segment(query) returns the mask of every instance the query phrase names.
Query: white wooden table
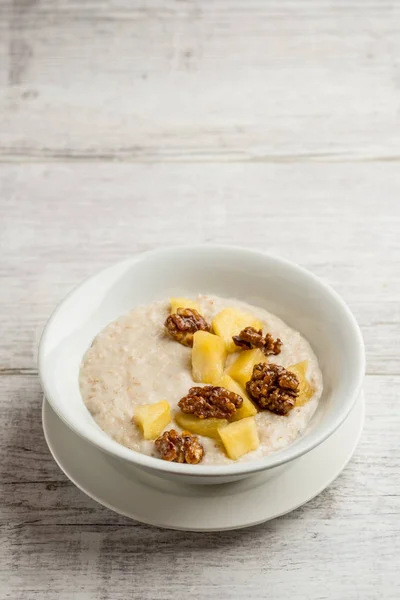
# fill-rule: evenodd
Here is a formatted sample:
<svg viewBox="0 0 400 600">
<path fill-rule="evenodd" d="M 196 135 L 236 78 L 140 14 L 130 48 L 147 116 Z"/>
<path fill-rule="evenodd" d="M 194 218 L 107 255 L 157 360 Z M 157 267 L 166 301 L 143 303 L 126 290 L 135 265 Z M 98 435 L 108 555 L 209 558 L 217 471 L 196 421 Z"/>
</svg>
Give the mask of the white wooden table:
<svg viewBox="0 0 400 600">
<path fill-rule="evenodd" d="M 90 0 L 1 0 L 0 5 L 0 453 L 1 508 L 0 597 L 25 600 L 176 600 L 185 599 L 398 600 L 400 593 L 400 413 L 399 408 L 400 268 L 400 2 L 385 0 L 283 0 Z M 91 273 L 133 253 L 157 246 L 189 242 L 216 242 L 262 248 L 299 262 L 332 284 L 345 297 L 363 328 L 368 360 L 366 381 L 367 417 L 362 440 L 348 468 L 329 489 L 301 509 L 265 525 L 234 533 L 196 534 L 158 530 L 123 518 L 96 504 L 68 482 L 50 457 L 41 432 L 41 392 L 36 369 L 36 352 L 40 333 L 51 310 L 73 286 Z"/>
</svg>

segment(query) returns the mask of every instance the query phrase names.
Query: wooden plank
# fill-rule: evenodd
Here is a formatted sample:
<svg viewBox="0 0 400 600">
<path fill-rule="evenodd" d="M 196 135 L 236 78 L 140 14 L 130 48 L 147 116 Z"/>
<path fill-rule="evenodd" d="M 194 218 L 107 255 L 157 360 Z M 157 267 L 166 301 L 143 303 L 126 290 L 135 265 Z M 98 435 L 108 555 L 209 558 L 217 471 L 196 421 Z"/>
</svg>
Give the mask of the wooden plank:
<svg viewBox="0 0 400 600">
<path fill-rule="evenodd" d="M 94 163 L 53 165 L 3 165 L 0 175 L 1 231 L 0 239 L 1 269 L 0 311 L 3 316 L 0 368 L 35 369 L 37 346 L 44 323 L 55 306 L 72 287 L 97 270 L 136 252 L 158 246 L 193 242 L 239 244 L 266 250 L 299 262 L 332 284 L 350 304 L 361 324 L 368 346 L 368 370 L 372 373 L 398 373 L 398 353 L 400 334 L 399 294 L 400 226 L 400 173 L 395 163 L 377 164 L 372 170 L 369 165 L 321 164 L 317 167 L 304 164 L 254 165 L 134 165 Z"/>
<path fill-rule="evenodd" d="M 156 591 L 166 600 L 186 597 L 189 591 L 196 598 L 265 598 L 265 586 L 277 598 L 328 600 L 352 598 L 396 600 L 400 578 L 394 557 L 400 552 L 400 492 L 398 466 L 400 460 L 398 397 L 399 377 L 366 377 L 367 416 L 364 434 L 354 457 L 342 475 L 320 496 L 293 513 L 265 525 L 238 532 L 199 534 L 171 532 L 145 526 L 116 515 L 92 501 L 66 480 L 49 455 L 42 435 L 40 417 L 41 394 L 37 378 L 26 376 L 0 377 L 0 407 L 1 495 L 0 520 L 3 542 L 0 546 L 0 589 L 9 590 L 14 599 L 83 598 L 90 600 L 154 598 Z"/>
<path fill-rule="evenodd" d="M 49 160 L 111 159 L 134 161 L 211 161 L 341 160 L 400 159 L 399 72 L 396 59 L 400 51 L 400 4 L 394 1 L 348 2 L 333 3 L 325 1 L 287 2 L 256 0 L 245 2 L 218 0 L 204 4 L 194 0 L 180 2 L 173 0 L 132 3 L 128 0 L 81 2 L 66 0 L 15 0 L 2 5 L 0 32 L 0 110 L 1 115 L 0 154 L 1 160 Z"/>
<path fill-rule="evenodd" d="M 202 598 L 322 600 L 397 600 L 400 581 L 396 558 L 400 553 L 399 414 L 400 250 L 399 99 L 400 3 L 394 0 L 345 1 L 315 0 L 214 0 L 205 4 L 196 0 L 3 0 L 0 4 L 0 174 L 0 495 L 0 597 L 16 600 L 127 600 Z M 364 434 L 352 462 L 334 484 L 304 507 L 276 521 L 244 531 L 200 535 L 163 531 L 130 521 L 96 504 L 69 483 L 50 456 L 41 431 L 41 390 L 36 374 L 36 350 L 42 326 L 53 308 L 71 288 L 93 272 L 131 254 L 157 246 L 194 242 L 239 244 L 270 251 L 301 263 L 332 284 L 346 298 L 360 323 L 367 347 L 367 416 Z"/>
</svg>

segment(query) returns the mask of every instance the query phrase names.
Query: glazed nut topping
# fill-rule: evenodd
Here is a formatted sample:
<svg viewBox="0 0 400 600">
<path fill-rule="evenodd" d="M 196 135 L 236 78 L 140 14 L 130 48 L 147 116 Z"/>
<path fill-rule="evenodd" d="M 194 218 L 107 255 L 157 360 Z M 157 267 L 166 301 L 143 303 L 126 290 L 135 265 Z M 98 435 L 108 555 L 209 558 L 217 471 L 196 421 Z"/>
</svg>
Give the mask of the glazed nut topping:
<svg viewBox="0 0 400 600">
<path fill-rule="evenodd" d="M 279 338 L 275 339 L 268 333 L 263 336 L 261 328 L 258 332 L 254 327 L 247 327 L 238 334 L 240 335 L 233 336 L 233 340 L 236 345 L 244 349 L 250 349 L 259 348 L 263 351 L 265 355 L 275 355 L 279 354 L 281 350 L 282 342 Z"/>
<path fill-rule="evenodd" d="M 251 380 L 247 382 L 246 387 L 247 391 L 256 404 L 262 409 L 266 409 L 279 415 L 287 415 L 294 406 L 299 392 L 299 380 L 297 376 L 283 367 L 275 364 L 261 363 L 254 366 Z"/>
<path fill-rule="evenodd" d="M 183 345 L 193 347 L 193 334 L 200 330 L 209 332 L 211 328 L 204 318 L 194 309 L 186 308 L 178 308 L 176 313 L 169 315 L 165 322 L 165 326 L 166 330 L 170 336 Z"/>
<path fill-rule="evenodd" d="M 204 449 L 197 437 L 186 431 L 184 431 L 180 435 L 176 430 L 172 429 L 165 432 L 155 440 L 155 445 L 162 459 L 167 461 L 180 463 L 197 464 L 201 461 L 204 455 Z"/>
<path fill-rule="evenodd" d="M 177 403 L 182 412 L 188 414 L 193 414 L 200 418 L 210 418 L 225 419 L 230 417 L 242 406 L 243 400 L 241 396 L 222 387 L 209 385 L 202 387 L 193 387 L 189 389 L 189 393 Z"/>
</svg>

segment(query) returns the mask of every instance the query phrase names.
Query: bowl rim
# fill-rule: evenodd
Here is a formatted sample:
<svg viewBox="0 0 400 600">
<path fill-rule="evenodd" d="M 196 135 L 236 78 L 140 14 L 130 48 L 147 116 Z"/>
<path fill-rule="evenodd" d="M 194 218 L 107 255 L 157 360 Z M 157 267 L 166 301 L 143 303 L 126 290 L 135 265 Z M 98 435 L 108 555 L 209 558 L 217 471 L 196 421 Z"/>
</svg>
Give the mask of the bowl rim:
<svg viewBox="0 0 400 600">
<path fill-rule="evenodd" d="M 202 477 L 207 478 L 250 474 L 284 465 L 304 455 L 323 442 L 333 434 L 348 416 L 361 392 L 365 370 L 365 348 L 359 325 L 347 304 L 335 290 L 312 272 L 294 262 L 271 253 L 234 245 L 212 244 L 188 244 L 163 247 L 141 252 L 98 271 L 74 287 L 54 309 L 43 330 L 39 344 L 38 355 L 38 366 L 39 378 L 45 395 L 52 407 L 65 424 L 77 434 L 108 454 L 153 471 L 157 471 L 176 475 Z M 87 431 L 84 423 L 72 423 L 59 407 L 47 382 L 45 350 L 48 336 L 59 312 L 73 295 L 89 282 L 106 273 L 124 265 L 133 265 L 154 257 L 165 258 L 168 254 L 172 255 L 178 251 L 186 251 L 204 253 L 210 253 L 219 251 L 245 254 L 250 258 L 264 258 L 290 269 L 295 270 L 315 284 L 323 288 L 340 307 L 350 326 L 356 342 L 355 363 L 354 369 L 355 373 L 353 385 L 348 394 L 348 399 L 336 416 L 331 419 L 328 426 L 318 425 L 309 443 L 297 448 L 294 442 L 280 451 L 248 462 L 219 465 L 192 465 L 175 463 L 161 460 L 155 457 L 149 456 L 123 446 L 107 435 L 103 437 L 92 435 L 91 431 Z M 306 440 L 307 436 L 298 439 Z"/>
</svg>

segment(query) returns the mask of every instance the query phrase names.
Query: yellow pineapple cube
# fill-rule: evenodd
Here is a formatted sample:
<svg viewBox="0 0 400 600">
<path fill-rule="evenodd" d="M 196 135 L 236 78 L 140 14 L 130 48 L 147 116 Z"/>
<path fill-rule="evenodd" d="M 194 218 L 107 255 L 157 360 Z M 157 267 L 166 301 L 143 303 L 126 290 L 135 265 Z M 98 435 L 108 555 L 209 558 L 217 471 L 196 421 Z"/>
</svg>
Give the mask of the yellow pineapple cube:
<svg viewBox="0 0 400 600">
<path fill-rule="evenodd" d="M 224 376 L 215 385 L 222 387 L 232 392 L 241 396 L 243 400 L 243 404 L 234 414 L 230 419 L 230 421 L 237 421 L 247 417 L 255 416 L 258 412 L 256 407 L 253 403 L 248 397 L 241 386 L 233 379 L 228 374 L 224 374 Z"/>
<path fill-rule="evenodd" d="M 227 370 L 227 374 L 231 376 L 235 380 L 246 390 L 246 384 L 251 378 L 254 365 L 267 362 L 267 358 L 259 348 L 242 351 L 238 357 L 230 366 Z"/>
<path fill-rule="evenodd" d="M 200 308 L 199 304 L 187 298 L 183 297 L 170 297 L 170 310 L 171 314 L 176 313 L 178 308 L 186 308 L 193 309 L 200 313 Z"/>
<path fill-rule="evenodd" d="M 288 367 L 287 369 L 296 374 L 299 380 L 299 393 L 296 400 L 296 406 L 302 406 L 306 404 L 312 397 L 314 393 L 314 389 L 313 388 L 307 379 L 306 376 L 308 366 L 308 362 L 309 361 L 305 360 Z"/>
<path fill-rule="evenodd" d="M 143 434 L 144 439 L 151 440 L 158 437 L 166 426 L 170 423 L 171 419 L 170 404 L 166 401 L 161 401 L 155 404 L 141 405 L 136 410 L 133 419 L 141 430 Z"/>
<path fill-rule="evenodd" d="M 222 377 L 226 355 L 225 345 L 223 341 L 217 336 L 205 331 L 197 331 L 193 336 L 192 361 L 192 377 L 195 382 L 208 383 L 212 383 L 218 380 Z"/>
<path fill-rule="evenodd" d="M 246 327 L 250 326 L 255 328 L 257 330 L 262 329 L 262 322 L 256 319 L 252 316 L 232 308 L 225 308 L 215 316 L 212 322 L 213 331 L 224 340 L 227 352 L 230 353 L 240 350 L 233 341 L 232 336 L 237 335 Z"/>
<path fill-rule="evenodd" d="M 186 430 L 194 434 L 221 440 L 218 431 L 229 423 L 226 419 L 208 418 L 202 419 L 194 415 L 182 413 L 180 412 L 175 415 L 175 422 L 184 430 Z"/>
<path fill-rule="evenodd" d="M 229 458 L 236 460 L 245 454 L 258 448 L 259 444 L 259 438 L 256 423 L 254 417 L 249 417 L 230 424 L 225 427 L 220 429 L 219 433 L 227 454 Z"/>
<path fill-rule="evenodd" d="M 289 370 L 296 373 L 299 377 L 303 378 L 307 376 L 306 375 L 308 367 L 308 360 L 304 360 L 288 367 L 286 368 Z"/>
</svg>

